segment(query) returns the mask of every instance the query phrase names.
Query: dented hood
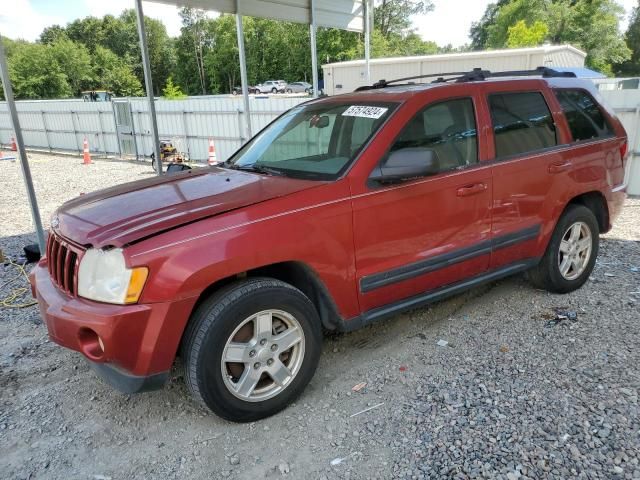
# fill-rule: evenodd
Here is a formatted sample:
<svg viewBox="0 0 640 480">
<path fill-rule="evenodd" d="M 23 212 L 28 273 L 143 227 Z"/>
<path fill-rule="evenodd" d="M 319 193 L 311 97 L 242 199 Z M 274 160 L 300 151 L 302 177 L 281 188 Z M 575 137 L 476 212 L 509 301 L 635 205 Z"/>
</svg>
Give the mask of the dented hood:
<svg viewBox="0 0 640 480">
<path fill-rule="evenodd" d="M 78 197 L 62 205 L 57 212 L 57 218 L 52 219 L 52 227 L 61 235 L 76 243 L 97 248 L 107 246 L 121 247 L 159 232 L 164 231 L 201 219 L 275 198 L 318 185 L 316 181 L 294 179 L 283 177 L 267 176 L 219 168 L 207 169 L 203 168 L 172 175 L 166 175 L 129 183 Z"/>
</svg>

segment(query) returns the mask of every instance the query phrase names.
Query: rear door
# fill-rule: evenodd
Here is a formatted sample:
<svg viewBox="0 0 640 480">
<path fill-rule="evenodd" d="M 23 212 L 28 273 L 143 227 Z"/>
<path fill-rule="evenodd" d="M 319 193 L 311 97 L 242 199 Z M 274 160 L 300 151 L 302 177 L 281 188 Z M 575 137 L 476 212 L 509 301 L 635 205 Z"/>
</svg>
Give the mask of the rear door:
<svg viewBox="0 0 640 480">
<path fill-rule="evenodd" d="M 437 92 L 441 97 L 431 95 L 398 113 L 397 117 L 404 118 L 390 140 L 382 139 L 383 149 L 378 157 L 369 159 L 367 176 L 391 152 L 399 149 L 421 147 L 434 150 L 439 158 L 439 171 L 431 176 L 393 184 L 377 184 L 357 176 L 351 177 L 354 218 L 354 238 L 357 276 L 362 310 L 367 311 L 485 272 L 488 268 L 490 252 L 491 169 L 483 160 L 484 151 L 478 139 L 479 114 L 474 96 L 469 94 L 469 88 L 452 86 Z"/>
<path fill-rule="evenodd" d="M 488 82 L 484 86 L 484 106 L 487 110 L 491 123 L 488 133 L 490 155 L 493 159 L 492 245 L 490 268 L 494 269 L 528 259 L 534 262 L 544 251 L 544 242 L 554 227 L 550 214 L 551 208 L 557 200 L 553 194 L 562 174 L 571 170 L 571 164 L 561 153 L 562 136 L 558 124 L 561 117 L 551 93 L 540 80 L 520 80 L 505 82 Z"/>
</svg>

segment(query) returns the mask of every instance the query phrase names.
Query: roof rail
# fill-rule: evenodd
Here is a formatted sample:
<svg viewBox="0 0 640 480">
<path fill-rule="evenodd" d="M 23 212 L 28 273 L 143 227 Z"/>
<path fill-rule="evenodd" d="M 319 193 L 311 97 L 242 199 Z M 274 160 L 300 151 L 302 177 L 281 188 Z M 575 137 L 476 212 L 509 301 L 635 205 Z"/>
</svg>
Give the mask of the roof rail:
<svg viewBox="0 0 640 480">
<path fill-rule="evenodd" d="M 546 67 L 541 66 L 533 70 L 520 70 L 497 72 L 493 72 L 479 68 L 475 68 L 467 72 L 454 72 L 427 74 L 400 78 L 392 80 L 380 80 L 372 85 L 359 87 L 354 91 L 359 91 L 383 88 L 395 83 L 424 78 L 429 78 L 438 77 L 431 83 L 439 83 L 453 81 L 460 83 L 485 80 L 494 77 L 512 77 L 541 76 L 544 78 L 577 78 L 575 72 L 561 71 Z"/>
</svg>

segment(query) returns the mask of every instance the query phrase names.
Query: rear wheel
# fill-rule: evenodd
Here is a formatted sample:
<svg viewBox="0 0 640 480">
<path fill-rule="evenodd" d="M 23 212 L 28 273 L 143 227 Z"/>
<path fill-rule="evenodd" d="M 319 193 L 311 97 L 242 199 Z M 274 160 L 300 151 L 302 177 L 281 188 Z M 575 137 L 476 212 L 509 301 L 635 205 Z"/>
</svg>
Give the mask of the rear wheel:
<svg viewBox="0 0 640 480">
<path fill-rule="evenodd" d="M 272 87 L 271 93 L 275 94 L 277 93 L 277 89 L 274 87 L 273 89 Z"/>
<path fill-rule="evenodd" d="M 544 256 L 539 265 L 530 271 L 528 275 L 534 285 L 552 292 L 561 293 L 568 293 L 582 286 L 586 281 L 594 268 L 599 246 L 599 229 L 596 217 L 590 209 L 581 205 L 570 205 L 563 214 L 557 224 Z"/>
<path fill-rule="evenodd" d="M 292 89 L 288 88 L 286 91 L 286 93 L 290 93 L 289 94 L 293 93 Z"/>
<path fill-rule="evenodd" d="M 312 377 L 317 366 L 321 350 L 321 333 L 320 322 L 314 306 L 304 294 L 292 286 L 278 280 L 262 278 L 249 280 L 231 285 L 209 298 L 196 310 L 186 333 L 183 348 L 187 384 L 194 396 L 222 418 L 238 422 L 248 422 L 267 417 L 283 409 L 300 394 Z"/>
</svg>

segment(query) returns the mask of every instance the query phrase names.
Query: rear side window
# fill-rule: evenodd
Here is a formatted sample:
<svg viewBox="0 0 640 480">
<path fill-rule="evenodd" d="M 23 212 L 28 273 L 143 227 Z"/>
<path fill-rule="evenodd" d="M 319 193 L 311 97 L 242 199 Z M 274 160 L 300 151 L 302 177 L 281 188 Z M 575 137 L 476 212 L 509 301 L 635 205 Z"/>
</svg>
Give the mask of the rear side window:
<svg viewBox="0 0 640 480">
<path fill-rule="evenodd" d="M 578 141 L 585 140 L 612 135 L 614 131 L 596 102 L 589 94 L 582 90 L 558 89 L 555 93 L 564 112 L 574 141 Z"/>
<path fill-rule="evenodd" d="M 489 96 L 489 103 L 494 133 L 497 157 L 508 157 L 535 151 L 543 149 L 557 145 L 555 126 L 549 109 L 542 94 L 538 92 L 527 92 L 525 93 L 513 93 L 493 94 Z"/>
</svg>

